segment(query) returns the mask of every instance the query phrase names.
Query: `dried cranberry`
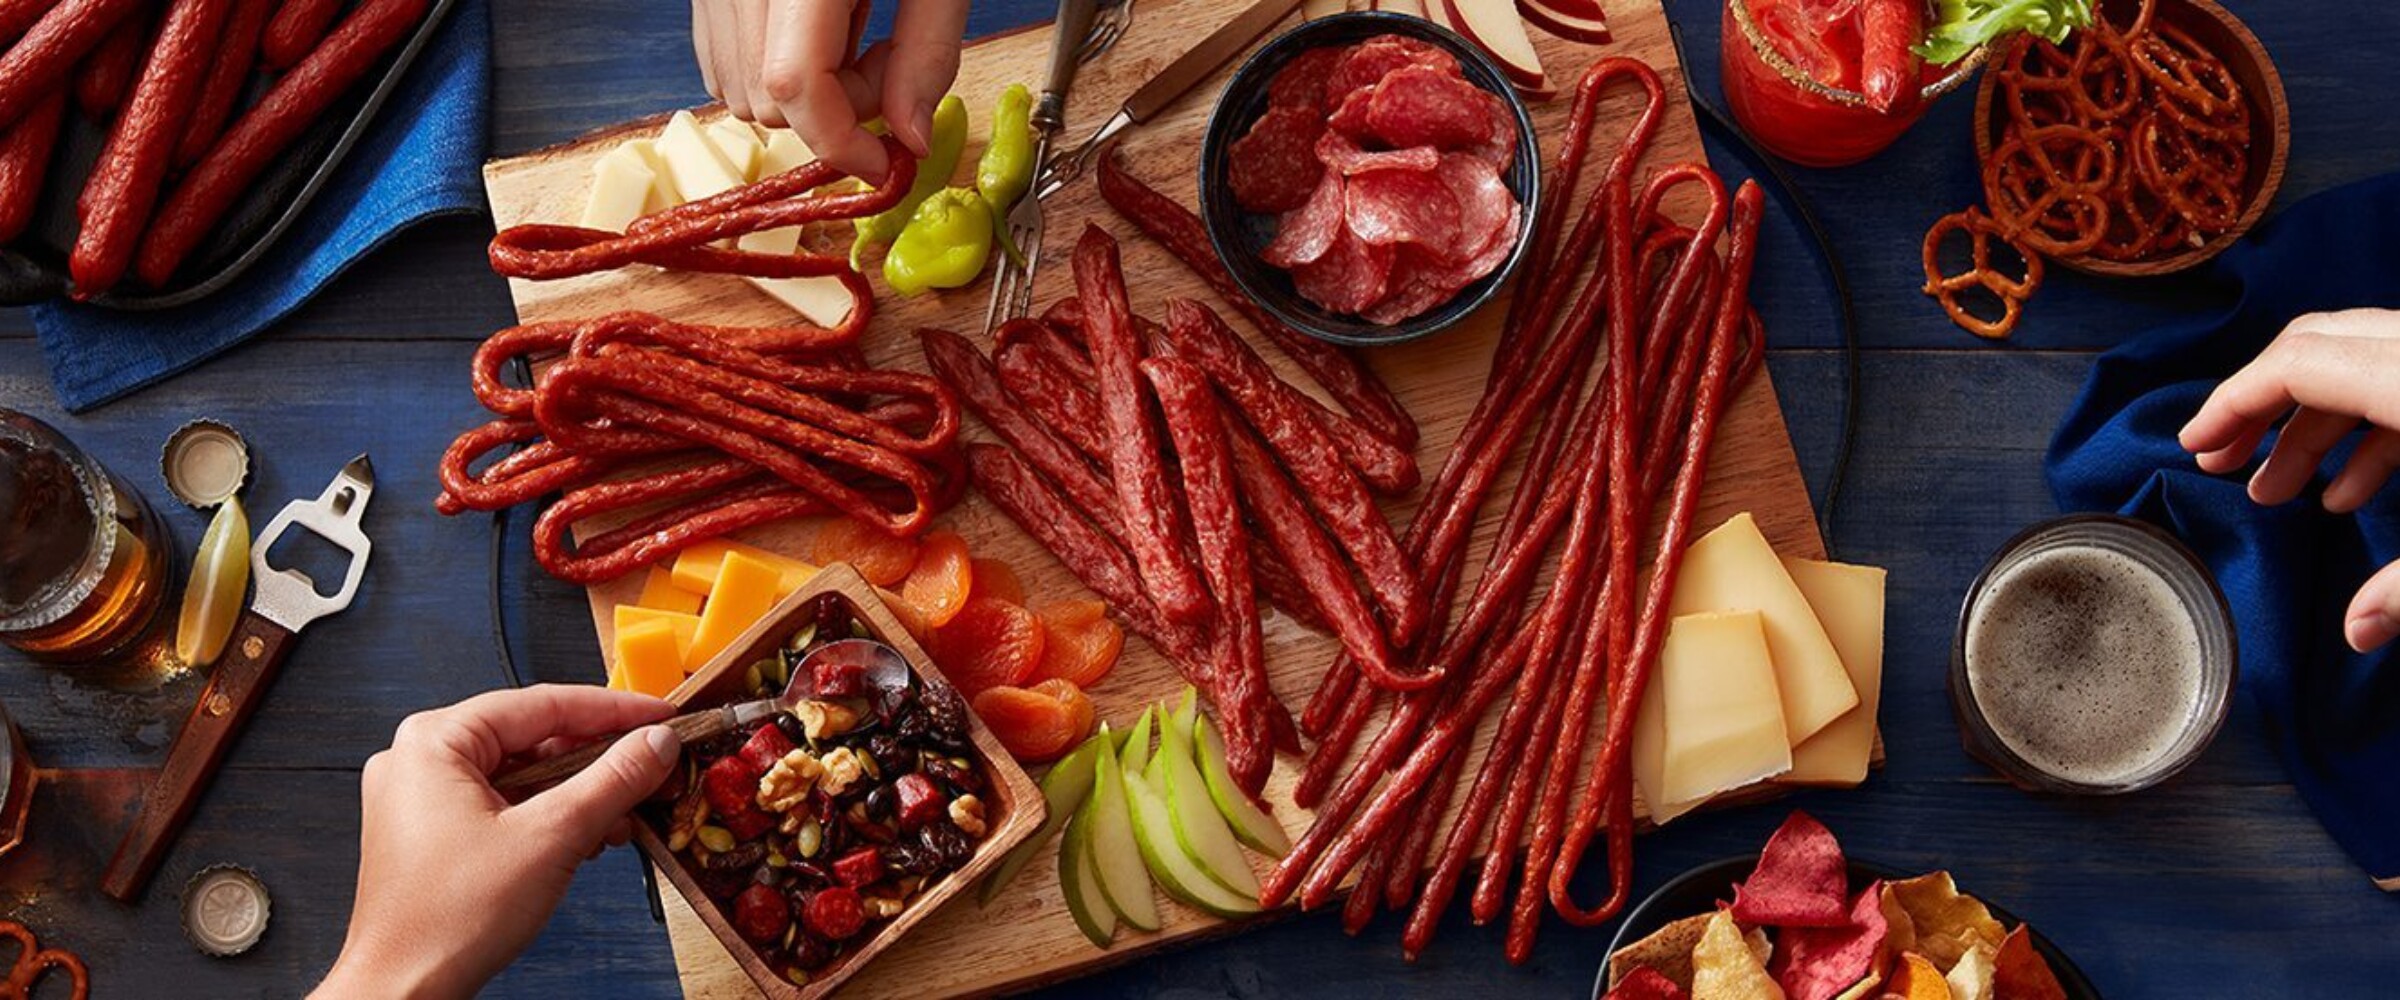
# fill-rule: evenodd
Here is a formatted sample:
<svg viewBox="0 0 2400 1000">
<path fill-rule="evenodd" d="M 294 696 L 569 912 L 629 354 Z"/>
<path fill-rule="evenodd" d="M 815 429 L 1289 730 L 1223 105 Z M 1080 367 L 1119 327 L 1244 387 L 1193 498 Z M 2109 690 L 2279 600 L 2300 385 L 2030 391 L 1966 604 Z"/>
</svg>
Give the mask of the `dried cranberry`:
<svg viewBox="0 0 2400 1000">
<path fill-rule="evenodd" d="M 739 752 L 739 757 L 754 767 L 762 776 L 795 747 L 794 742 L 775 726 L 760 726 L 750 737 Z"/>
<path fill-rule="evenodd" d="M 898 798 L 898 819 L 902 830 L 914 830 L 945 816 L 949 800 L 930 778 L 921 773 L 910 773 L 901 776 L 892 786 Z"/>
<path fill-rule="evenodd" d="M 950 868 L 962 867 L 973 855 L 973 844 L 961 828 L 945 820 L 927 825 L 920 830 L 919 837 L 926 849 L 939 857 L 943 867 Z"/>
<path fill-rule="evenodd" d="M 694 872 L 694 878 L 709 897 L 718 900 L 729 900 L 752 884 L 747 869 L 715 869 L 703 866 Z"/>
<path fill-rule="evenodd" d="M 839 885 L 820 890 L 809 897 L 804 912 L 804 922 L 810 933 L 835 941 L 844 940 L 856 934 L 864 924 L 864 913 L 861 898 L 855 890 Z"/>
<path fill-rule="evenodd" d="M 734 923 L 738 932 L 753 943 L 765 943 L 779 940 L 789 927 L 791 918 L 789 906 L 782 894 L 774 889 L 764 885 L 753 884 L 736 898 L 734 906 Z"/>
<path fill-rule="evenodd" d="M 903 842 L 893 844 L 882 849 L 885 862 L 894 870 L 903 874 L 923 876 L 933 874 L 942 869 L 942 860 L 938 853 L 927 849 L 920 844 Z"/>
<path fill-rule="evenodd" d="M 944 757 L 928 757 L 921 766 L 922 771 L 948 787 L 955 794 L 978 794 L 985 788 L 982 776 L 971 767 L 963 767 Z"/>
<path fill-rule="evenodd" d="M 738 845 L 726 852 L 707 854 L 698 858 L 699 866 L 705 869 L 736 873 L 743 881 L 749 881 L 751 870 L 763 861 L 766 855 L 766 845 L 762 842 L 751 842 Z"/>
<path fill-rule="evenodd" d="M 965 700 L 955 689 L 946 684 L 928 681 L 918 699 L 930 726 L 929 735 L 947 744 L 964 742 L 968 731 L 968 710 Z"/>
<path fill-rule="evenodd" d="M 712 813 L 718 815 L 728 815 L 740 812 L 746 807 L 755 808 L 754 803 L 763 769 L 754 771 L 747 762 L 738 756 L 728 756 L 715 761 L 703 772 L 702 785 Z"/>
<path fill-rule="evenodd" d="M 864 846 L 841 857 L 833 864 L 833 877 L 840 885 L 855 888 L 872 884 L 883 876 L 884 865 L 880 849 L 873 846 Z"/>
<path fill-rule="evenodd" d="M 905 746 L 897 736 L 886 733 L 873 735 L 866 740 L 865 749 L 881 773 L 888 774 L 904 773 L 915 760 L 917 756 L 916 752 Z"/>
<path fill-rule="evenodd" d="M 758 807 L 753 803 L 744 803 L 744 808 L 735 812 L 716 816 L 716 821 L 726 828 L 738 841 L 750 841 L 761 837 L 775 826 L 776 818 Z"/>
<path fill-rule="evenodd" d="M 916 704 L 916 695 L 913 688 L 904 684 L 879 689 L 872 694 L 874 708 L 877 715 L 887 721 L 895 722 L 913 710 Z"/>
</svg>

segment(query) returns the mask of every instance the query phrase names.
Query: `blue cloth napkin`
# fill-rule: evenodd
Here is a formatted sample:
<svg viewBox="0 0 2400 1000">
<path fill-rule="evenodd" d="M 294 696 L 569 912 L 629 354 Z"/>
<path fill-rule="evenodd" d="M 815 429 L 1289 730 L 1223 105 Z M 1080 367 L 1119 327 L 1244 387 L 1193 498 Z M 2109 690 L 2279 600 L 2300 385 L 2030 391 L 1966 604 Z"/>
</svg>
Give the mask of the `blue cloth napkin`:
<svg viewBox="0 0 2400 1000">
<path fill-rule="evenodd" d="M 2240 678 L 2295 786 L 2331 835 L 2387 890 L 2400 891 L 2400 654 L 2354 654 L 2343 641 L 2343 612 L 2354 591 L 2376 568 L 2400 556 L 2400 486 L 2389 486 L 2355 516 L 2325 513 L 2315 497 L 2356 439 L 2329 457 L 2313 488 L 2297 501 L 2263 509 L 2246 498 L 2245 477 L 2203 475 L 2177 443 L 2176 434 L 2218 382 L 2258 354 L 2290 320 L 2301 313 L 2364 306 L 2400 307 L 2400 173 L 2319 194 L 2292 206 L 2215 262 L 2211 276 L 2235 295 L 2228 309 L 2144 334 L 2103 355 L 2051 445 L 2047 470 L 2057 501 L 2068 510 L 2115 509 L 2171 529 L 2195 549 L 2215 573 L 2233 609 L 2240 650 Z M 2392 372 L 2392 390 L 2400 393 L 2400 372 Z"/>
<path fill-rule="evenodd" d="M 82 412 L 183 372 L 266 329 L 315 295 L 348 267 L 402 229 L 434 215 L 482 209 L 484 199 L 479 173 L 485 151 L 490 69 L 489 0 L 459 0 L 365 135 L 304 213 L 273 248 L 232 285 L 198 302 L 164 311 L 122 312 L 62 302 L 35 307 L 31 313 L 60 404 L 69 412 Z"/>
</svg>

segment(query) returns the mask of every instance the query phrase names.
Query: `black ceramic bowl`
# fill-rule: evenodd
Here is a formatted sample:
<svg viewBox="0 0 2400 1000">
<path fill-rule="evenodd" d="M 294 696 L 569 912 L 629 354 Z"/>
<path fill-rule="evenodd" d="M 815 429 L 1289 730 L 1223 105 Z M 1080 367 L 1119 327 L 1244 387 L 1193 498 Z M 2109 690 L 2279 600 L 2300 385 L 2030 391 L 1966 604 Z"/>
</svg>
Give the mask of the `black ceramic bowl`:
<svg viewBox="0 0 2400 1000">
<path fill-rule="evenodd" d="M 1646 937 L 1678 919 L 1713 910 L 1719 901 L 1731 898 L 1734 884 L 1750 877 L 1759 859 L 1755 854 L 1723 859 L 1690 869 L 1657 889 L 1633 908 L 1608 944 L 1606 955 L 1612 957 L 1626 946 Z M 2050 964 L 2070 1000 L 2099 1000 L 2101 995 L 2073 961 L 2035 928 L 2027 928 L 2035 950 Z M 1853 860 L 1848 863 L 1850 891 L 1855 894 L 1873 881 L 1906 879 L 1914 875 L 1868 862 Z M 1598 1000 L 1606 994 L 1610 970 L 1610 960 L 1604 956 L 1591 995 Z M 1992 916 L 2011 928 L 2025 922 L 1985 899 Z M 1961 889 L 1973 896 L 1972 886 Z"/>
<path fill-rule="evenodd" d="M 1475 44 L 1425 19 L 1390 13 L 1353 12 L 1312 20 L 1268 42 L 1238 68 L 1223 92 L 1207 126 L 1201 152 L 1199 183 L 1200 211 L 1215 250 L 1246 295 L 1295 329 L 1329 341 L 1352 345 L 1392 344 L 1420 338 L 1449 326 L 1487 302 L 1514 272 L 1527 250 L 1540 188 L 1539 149 L 1528 111 L 1498 65 Z M 1262 261 L 1259 254 L 1275 235 L 1276 217 L 1245 212 L 1236 202 L 1226 178 L 1230 148 L 1268 108 L 1268 84 L 1286 64 L 1303 52 L 1320 46 L 1353 44 L 1381 35 L 1400 35 L 1429 43 L 1455 55 L 1468 81 L 1499 96 L 1514 116 L 1518 127 L 1518 154 L 1503 179 L 1523 208 L 1523 220 L 1509 256 L 1491 273 L 1466 286 L 1448 302 L 1396 324 L 1383 325 L 1327 311 L 1297 293 L 1287 273 Z"/>
</svg>

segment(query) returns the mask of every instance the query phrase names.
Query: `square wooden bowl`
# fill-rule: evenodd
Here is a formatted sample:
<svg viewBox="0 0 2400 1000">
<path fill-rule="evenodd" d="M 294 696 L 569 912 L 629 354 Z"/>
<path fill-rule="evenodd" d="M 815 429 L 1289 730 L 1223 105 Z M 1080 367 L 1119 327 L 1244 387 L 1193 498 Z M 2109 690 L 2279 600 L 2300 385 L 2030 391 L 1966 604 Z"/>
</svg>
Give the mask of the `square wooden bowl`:
<svg viewBox="0 0 2400 1000">
<path fill-rule="evenodd" d="M 979 879 L 1008 852 L 1034 833 L 1046 817 L 1046 803 L 1035 785 L 972 712 L 967 713 L 974 761 L 988 779 L 987 833 L 966 865 L 923 887 L 902 912 L 804 987 L 794 985 L 773 969 L 735 929 L 720 904 L 702 889 L 683 860 L 666 847 L 664 833 L 637 812 L 632 835 L 635 846 L 684 897 L 698 917 L 766 996 L 788 1000 L 810 1000 L 826 996 L 906 932 Z M 949 683 L 871 585 L 844 563 L 822 569 L 670 694 L 669 700 L 686 711 L 745 700 L 744 677 L 746 666 L 779 650 L 792 636 L 815 622 L 814 609 L 819 599 L 832 594 L 873 637 L 902 652 L 921 682 Z"/>
</svg>

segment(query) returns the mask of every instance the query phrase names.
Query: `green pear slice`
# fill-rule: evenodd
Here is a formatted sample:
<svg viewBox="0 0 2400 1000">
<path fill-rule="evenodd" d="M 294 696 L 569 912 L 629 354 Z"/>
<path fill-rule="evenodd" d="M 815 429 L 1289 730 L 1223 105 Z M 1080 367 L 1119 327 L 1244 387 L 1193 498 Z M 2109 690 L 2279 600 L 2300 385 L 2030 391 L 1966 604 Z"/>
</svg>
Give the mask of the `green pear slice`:
<svg viewBox="0 0 2400 1000">
<path fill-rule="evenodd" d="M 1125 787 L 1142 856 L 1163 889 L 1179 901 L 1221 918 L 1237 918 L 1259 912 L 1255 894 L 1244 896 L 1230 890 L 1206 873 L 1179 842 L 1166 800 L 1152 783 L 1128 777 Z"/>
<path fill-rule="evenodd" d="M 1271 857 L 1282 858 L 1292 848 L 1289 835 L 1280 824 L 1235 783 L 1228 769 L 1224 744 L 1213 723 L 1203 716 L 1196 720 L 1194 730 L 1195 758 L 1211 799 L 1237 839 L 1247 847 Z"/>
<path fill-rule="evenodd" d="M 1162 922 L 1128 806 L 1128 784 L 1112 742 L 1102 742 L 1092 795 L 1089 800 L 1091 861 L 1097 873 L 1100 886 L 1111 907 L 1126 924 L 1143 931 L 1156 931 Z"/>
<path fill-rule="evenodd" d="M 1121 746 L 1121 765 L 1124 774 L 1133 775 L 1142 773 L 1151 756 L 1155 711 L 1146 707 L 1143 713 L 1129 732 Z"/>
<path fill-rule="evenodd" d="M 1152 767 L 1163 773 L 1153 784 L 1165 799 L 1177 841 L 1184 852 L 1218 885 L 1232 892 L 1255 900 L 1260 886 L 1236 837 L 1211 800 L 1203 778 L 1194 760 L 1189 728 L 1172 724 L 1186 715 L 1179 709 L 1164 734 Z"/>
<path fill-rule="evenodd" d="M 1047 809 L 1045 820 L 1035 833 L 1009 852 L 978 888 L 978 906 L 988 906 L 999 893 L 1069 821 L 1089 795 L 1099 755 L 1099 745 L 1113 736 L 1104 722 L 1099 732 L 1058 762 L 1043 776 L 1040 785 Z"/>
<path fill-rule="evenodd" d="M 1092 859 L 1089 815 L 1091 811 L 1087 808 L 1076 810 L 1076 820 L 1062 839 L 1059 855 L 1059 874 L 1063 895 L 1076 927 L 1097 947 L 1106 949 L 1112 944 L 1118 921 L 1118 917 L 1099 887 L 1097 870 Z"/>
</svg>

